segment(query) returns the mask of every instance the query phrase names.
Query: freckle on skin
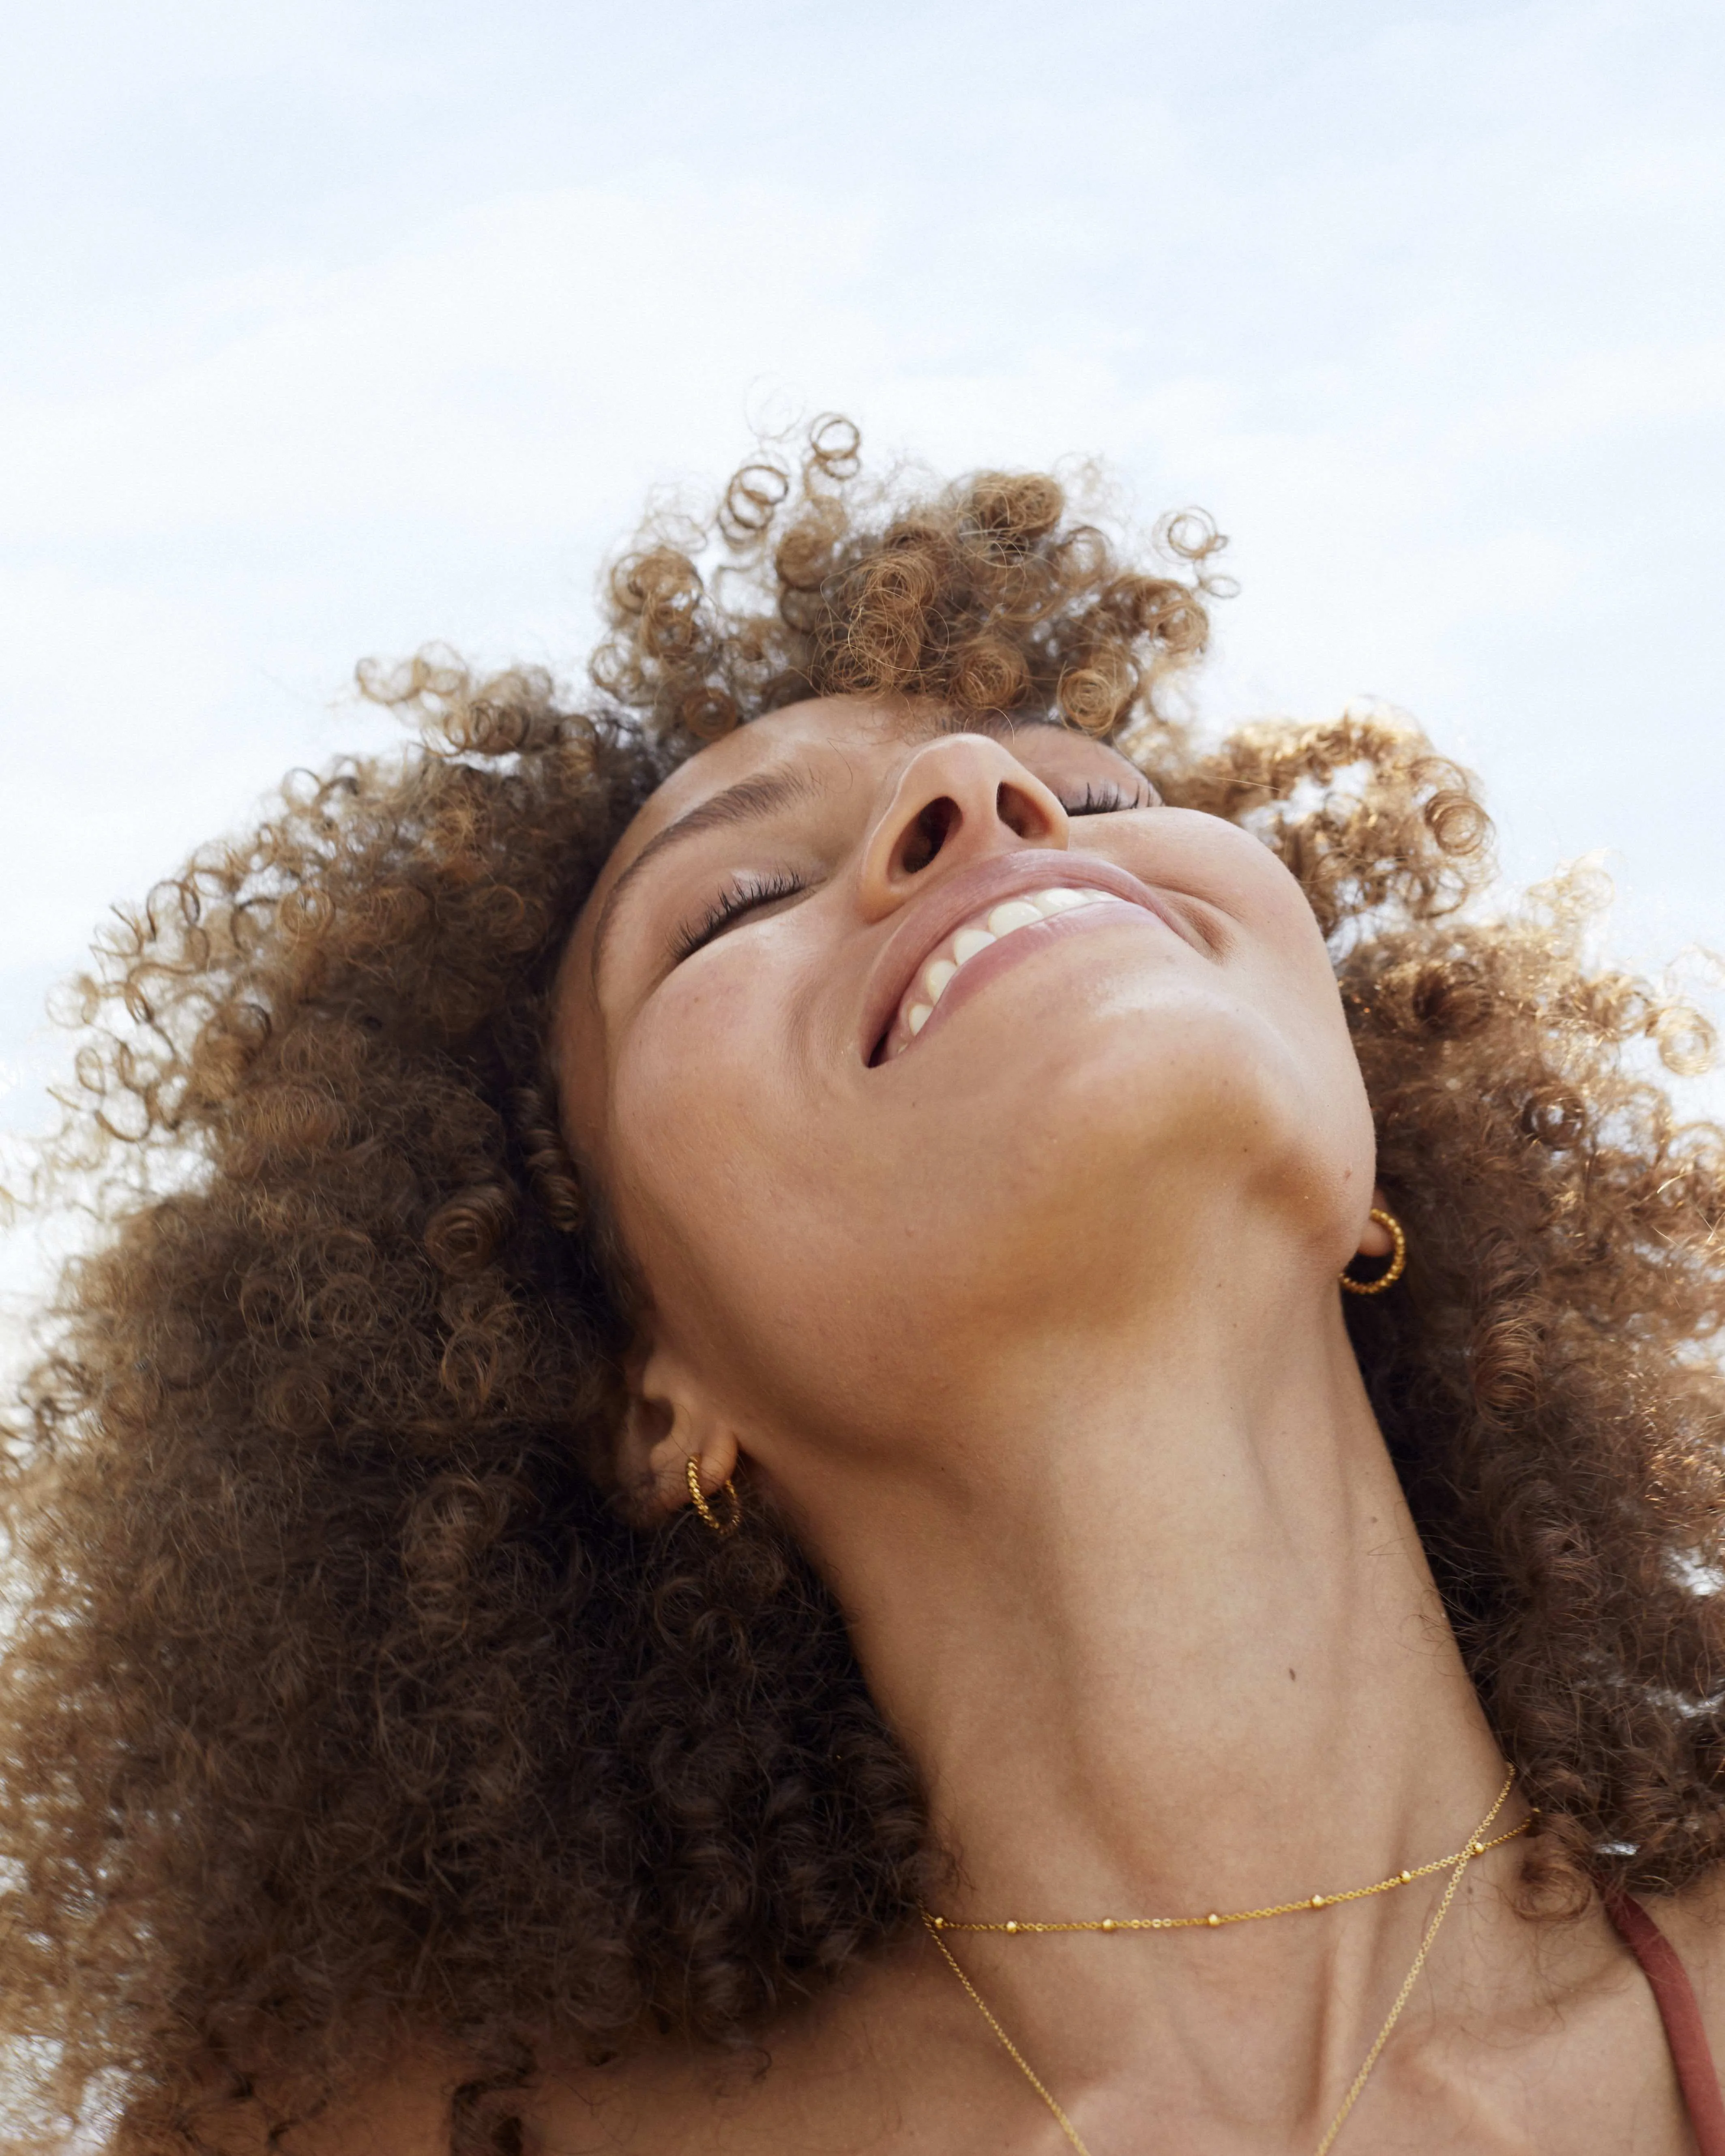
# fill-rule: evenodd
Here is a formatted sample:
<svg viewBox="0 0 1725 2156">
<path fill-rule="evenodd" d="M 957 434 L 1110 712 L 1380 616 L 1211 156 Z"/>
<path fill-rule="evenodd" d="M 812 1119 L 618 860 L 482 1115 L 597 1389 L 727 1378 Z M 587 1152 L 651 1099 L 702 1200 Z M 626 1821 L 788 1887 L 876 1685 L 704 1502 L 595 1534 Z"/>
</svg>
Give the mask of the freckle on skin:
<svg viewBox="0 0 1725 2156">
<path fill-rule="evenodd" d="M 1288 1671 L 1288 1675 L 1291 1681 L 1296 1681 L 1296 1673 L 1293 1668 L 1290 1667 Z"/>
</svg>

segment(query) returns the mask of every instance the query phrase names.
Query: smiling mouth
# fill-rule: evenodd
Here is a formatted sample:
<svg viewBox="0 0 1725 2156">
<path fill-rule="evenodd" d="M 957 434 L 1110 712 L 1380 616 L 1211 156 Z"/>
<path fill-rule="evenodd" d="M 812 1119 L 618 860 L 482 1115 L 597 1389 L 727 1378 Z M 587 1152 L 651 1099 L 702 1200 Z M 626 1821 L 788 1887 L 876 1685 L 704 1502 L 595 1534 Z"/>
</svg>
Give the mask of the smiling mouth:
<svg viewBox="0 0 1725 2156">
<path fill-rule="evenodd" d="M 982 910 L 960 925 L 929 955 L 905 992 L 873 1060 L 880 1064 L 903 1054 L 924 1028 L 963 968 L 997 943 L 1022 930 L 1096 904 L 1118 904 L 1112 893 L 1101 889 L 1054 885 L 1023 892 Z"/>
</svg>

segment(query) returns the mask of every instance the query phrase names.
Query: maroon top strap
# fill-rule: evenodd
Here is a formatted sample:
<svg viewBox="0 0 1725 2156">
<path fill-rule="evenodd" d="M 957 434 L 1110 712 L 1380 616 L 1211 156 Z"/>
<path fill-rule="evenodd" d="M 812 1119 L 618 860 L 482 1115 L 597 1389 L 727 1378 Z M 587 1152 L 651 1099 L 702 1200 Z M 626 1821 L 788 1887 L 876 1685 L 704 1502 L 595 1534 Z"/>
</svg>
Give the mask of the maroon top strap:
<svg viewBox="0 0 1725 2156">
<path fill-rule="evenodd" d="M 1706 2031 L 1687 1974 L 1674 1948 L 1645 1908 L 1630 1896 L 1608 1890 L 1602 1894 L 1606 1912 L 1646 1975 L 1666 2031 L 1672 2061 L 1701 2156 L 1725 2156 L 1725 2104 Z"/>
</svg>

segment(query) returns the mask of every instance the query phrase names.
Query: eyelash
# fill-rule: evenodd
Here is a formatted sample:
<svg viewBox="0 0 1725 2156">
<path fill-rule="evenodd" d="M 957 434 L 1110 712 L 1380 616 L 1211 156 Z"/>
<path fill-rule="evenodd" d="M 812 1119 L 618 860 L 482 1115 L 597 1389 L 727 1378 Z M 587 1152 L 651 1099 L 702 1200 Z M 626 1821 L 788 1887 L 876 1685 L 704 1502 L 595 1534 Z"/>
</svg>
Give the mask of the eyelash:
<svg viewBox="0 0 1725 2156">
<path fill-rule="evenodd" d="M 1076 801 L 1065 801 L 1062 804 L 1069 816 L 1112 813 L 1150 806 L 1148 798 L 1135 798 L 1117 783 L 1098 784 L 1092 783 L 1086 785 L 1082 795 Z"/>
<path fill-rule="evenodd" d="M 698 920 L 679 932 L 674 945 L 674 962 L 680 963 L 705 946 L 734 920 L 756 908 L 797 894 L 805 887 L 801 880 L 787 871 L 777 871 L 768 876 L 746 878 L 720 896 Z M 1069 816 L 1115 813 L 1149 805 L 1148 802 L 1134 798 L 1118 785 L 1087 783 L 1081 797 L 1061 803 Z"/>
<path fill-rule="evenodd" d="M 746 877 L 719 896 L 699 919 L 679 932 L 674 945 L 674 959 L 678 963 L 703 947 L 737 917 L 760 906 L 795 895 L 805 887 L 800 878 L 782 870 L 765 877 Z"/>
</svg>

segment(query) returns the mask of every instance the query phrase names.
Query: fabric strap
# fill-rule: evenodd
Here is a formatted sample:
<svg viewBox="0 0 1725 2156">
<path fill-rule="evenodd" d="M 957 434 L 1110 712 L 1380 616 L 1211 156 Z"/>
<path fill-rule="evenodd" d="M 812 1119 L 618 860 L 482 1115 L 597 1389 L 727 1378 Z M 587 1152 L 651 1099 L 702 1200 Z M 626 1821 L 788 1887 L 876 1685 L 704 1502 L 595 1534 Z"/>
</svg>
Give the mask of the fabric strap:
<svg viewBox="0 0 1725 2156">
<path fill-rule="evenodd" d="M 1633 1897 L 1608 1890 L 1602 1894 L 1606 1912 L 1645 1974 L 1663 2024 L 1676 2076 L 1701 2156 L 1725 2156 L 1725 2105 L 1707 2034 L 1687 1974 L 1675 1949 L 1647 1911 Z"/>
</svg>

